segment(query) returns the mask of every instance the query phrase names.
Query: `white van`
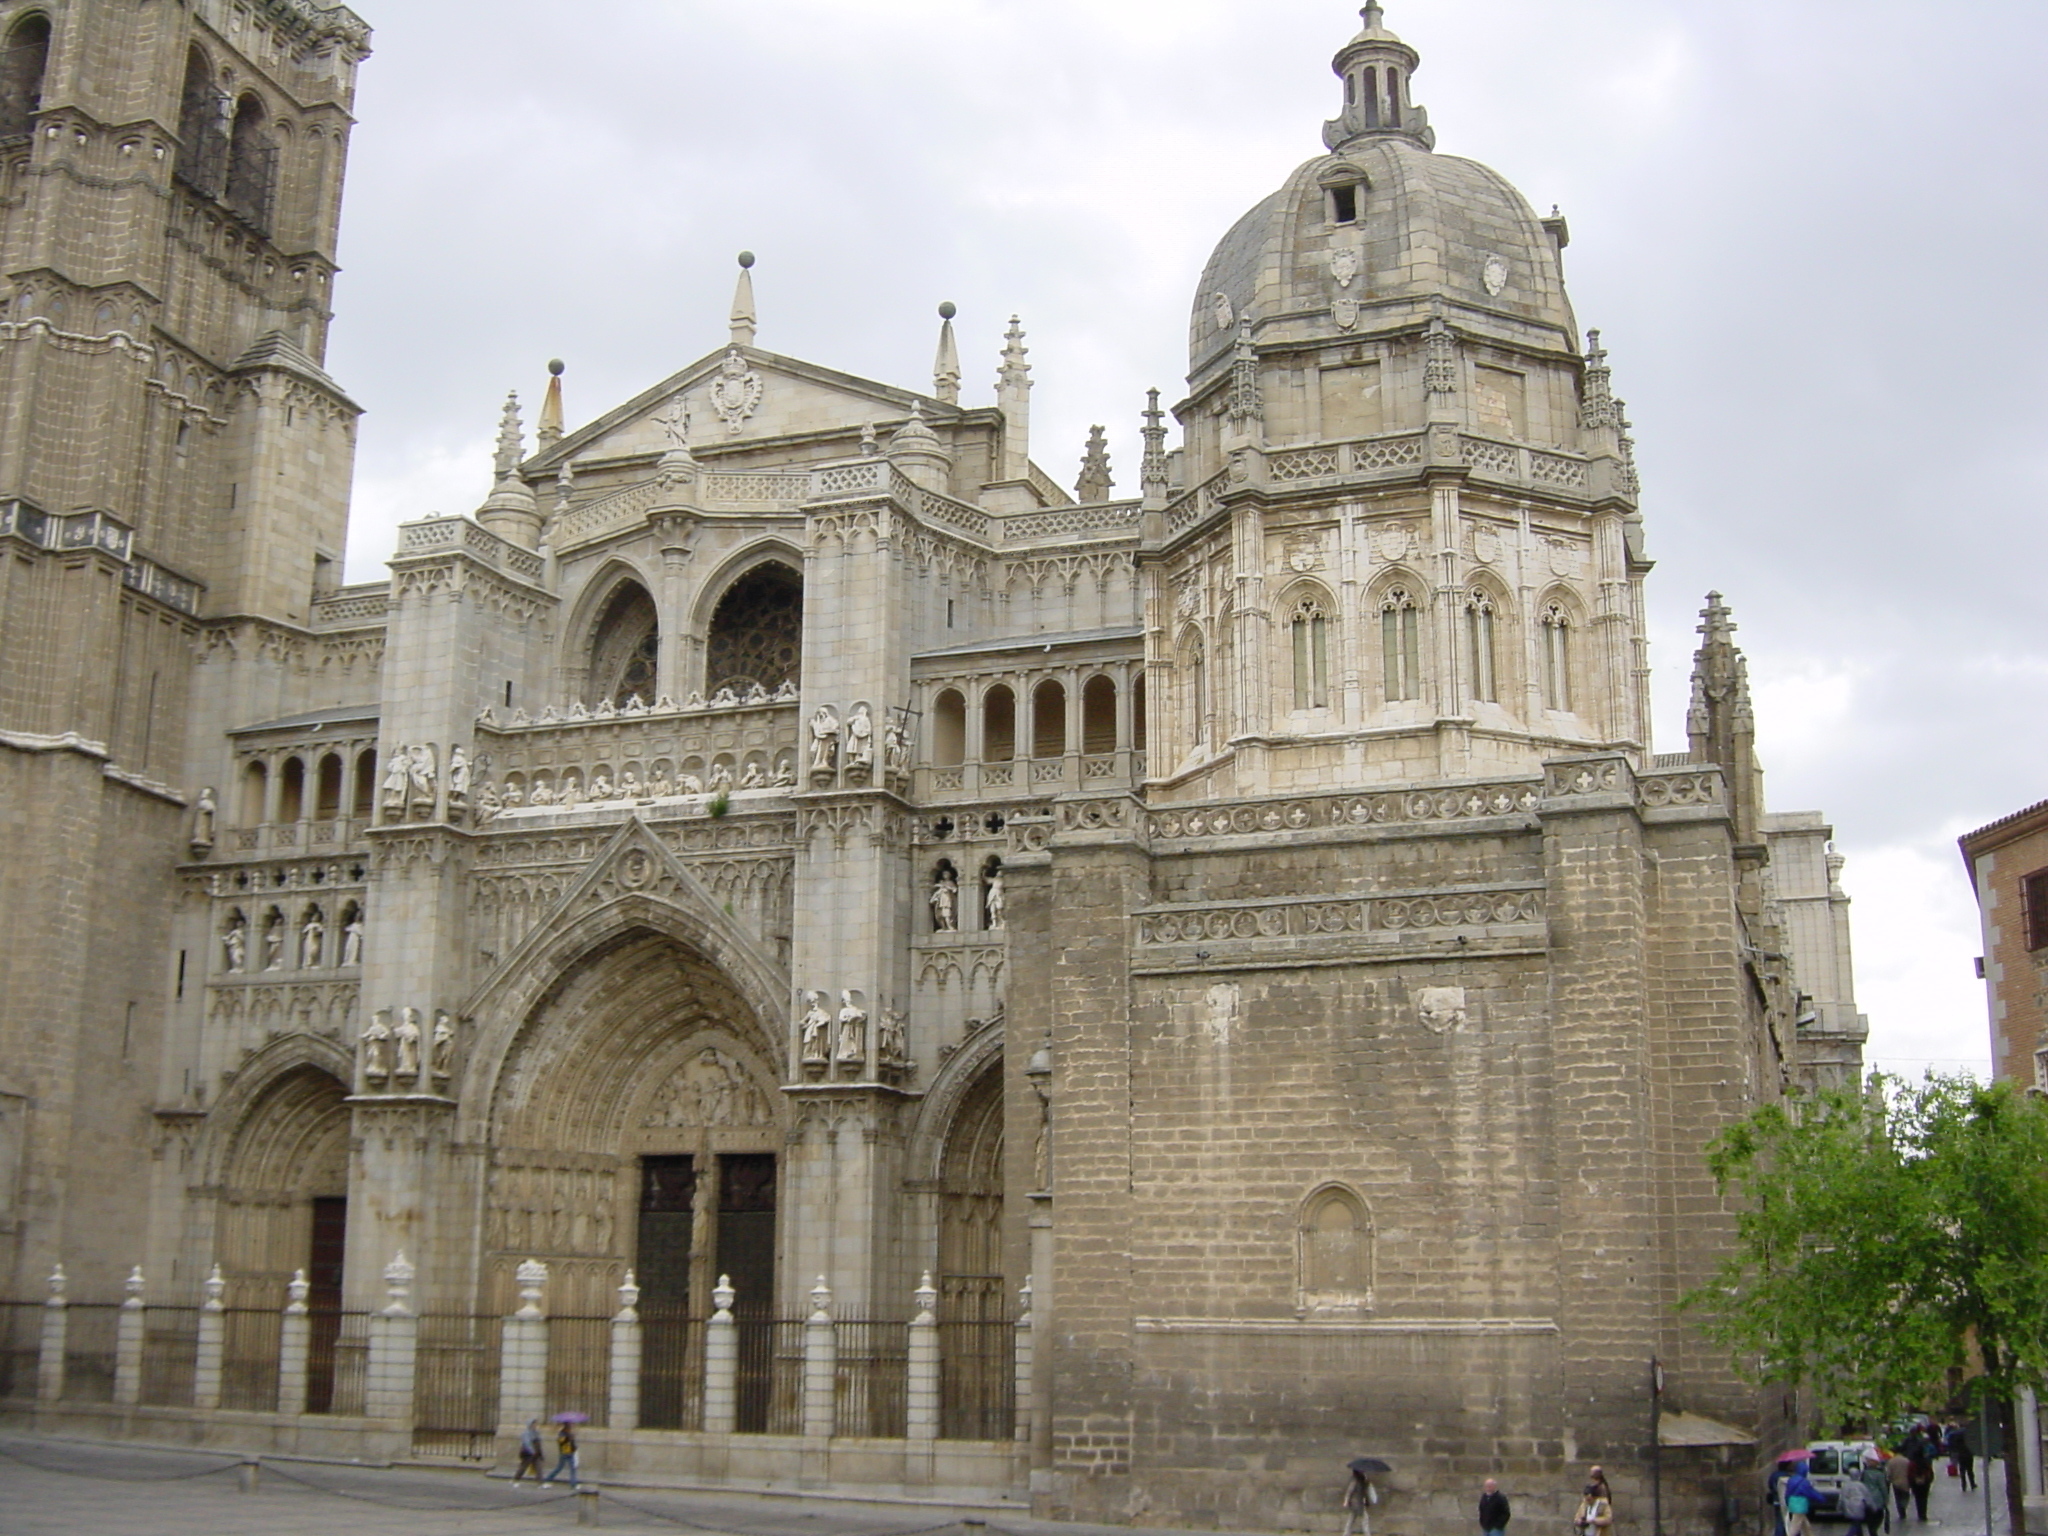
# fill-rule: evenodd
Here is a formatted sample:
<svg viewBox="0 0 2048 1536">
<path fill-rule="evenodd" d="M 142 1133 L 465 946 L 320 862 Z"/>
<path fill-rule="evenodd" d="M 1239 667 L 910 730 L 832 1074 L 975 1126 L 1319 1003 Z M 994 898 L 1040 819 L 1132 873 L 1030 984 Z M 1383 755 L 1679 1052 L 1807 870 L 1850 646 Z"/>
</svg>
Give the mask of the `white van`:
<svg viewBox="0 0 2048 1536">
<path fill-rule="evenodd" d="M 1874 1442 L 1867 1440 L 1852 1441 L 1815 1441 L 1808 1444 L 1809 1458 L 1807 1474 L 1818 1495 L 1816 1514 L 1832 1515 L 1838 1513 L 1840 1488 L 1845 1478 L 1860 1476 L 1864 1456 L 1874 1448 Z"/>
</svg>

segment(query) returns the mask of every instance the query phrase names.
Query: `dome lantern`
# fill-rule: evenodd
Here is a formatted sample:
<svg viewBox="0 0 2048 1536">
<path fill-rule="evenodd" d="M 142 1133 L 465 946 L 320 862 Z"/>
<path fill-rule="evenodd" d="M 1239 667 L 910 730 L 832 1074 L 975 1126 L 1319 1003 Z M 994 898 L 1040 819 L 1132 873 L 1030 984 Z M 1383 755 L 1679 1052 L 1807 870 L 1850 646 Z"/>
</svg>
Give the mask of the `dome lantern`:
<svg viewBox="0 0 2048 1536">
<path fill-rule="evenodd" d="M 1362 9 L 1363 29 L 1334 56 L 1332 69 L 1344 83 L 1344 105 L 1340 116 L 1325 123 L 1323 140 L 1330 149 L 1340 152 L 1363 139 L 1390 136 L 1403 137 L 1429 150 L 1436 141 L 1425 110 L 1409 99 L 1409 81 L 1419 65 L 1419 53 L 1384 26 L 1382 5 L 1372 0 Z"/>
</svg>

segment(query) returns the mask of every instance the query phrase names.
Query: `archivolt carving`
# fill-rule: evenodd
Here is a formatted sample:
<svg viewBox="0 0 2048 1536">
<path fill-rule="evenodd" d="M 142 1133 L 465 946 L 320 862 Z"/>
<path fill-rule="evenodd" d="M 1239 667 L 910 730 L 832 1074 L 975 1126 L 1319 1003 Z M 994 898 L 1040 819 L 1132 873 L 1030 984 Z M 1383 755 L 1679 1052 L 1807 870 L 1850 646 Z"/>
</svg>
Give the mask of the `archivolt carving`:
<svg viewBox="0 0 2048 1536">
<path fill-rule="evenodd" d="M 765 1126 L 775 1123 L 769 1099 L 744 1066 L 714 1047 L 706 1046 L 665 1080 L 640 1124 L 650 1128 L 706 1128 L 733 1126 Z"/>
</svg>

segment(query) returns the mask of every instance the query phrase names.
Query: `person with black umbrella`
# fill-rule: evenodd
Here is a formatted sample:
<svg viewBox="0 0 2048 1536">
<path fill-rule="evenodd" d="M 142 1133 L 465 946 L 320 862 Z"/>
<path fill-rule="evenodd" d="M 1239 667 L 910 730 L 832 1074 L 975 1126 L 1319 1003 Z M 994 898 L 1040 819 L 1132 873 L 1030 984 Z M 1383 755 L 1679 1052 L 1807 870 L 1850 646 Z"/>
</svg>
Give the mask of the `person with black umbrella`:
<svg viewBox="0 0 2048 1536">
<path fill-rule="evenodd" d="M 1387 1463 L 1377 1458 L 1357 1456 L 1347 1465 L 1351 1476 L 1344 1499 L 1346 1513 L 1342 1536 L 1371 1536 L 1370 1507 L 1379 1501 L 1373 1479 L 1384 1475 L 1391 1469 Z"/>
</svg>

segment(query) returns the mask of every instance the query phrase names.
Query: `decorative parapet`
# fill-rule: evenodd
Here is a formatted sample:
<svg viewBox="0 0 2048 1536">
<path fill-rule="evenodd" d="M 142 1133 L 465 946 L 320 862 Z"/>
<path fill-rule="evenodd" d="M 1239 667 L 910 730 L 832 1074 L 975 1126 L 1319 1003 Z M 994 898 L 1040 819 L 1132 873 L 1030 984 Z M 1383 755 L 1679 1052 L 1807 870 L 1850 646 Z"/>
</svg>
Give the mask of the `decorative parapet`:
<svg viewBox="0 0 2048 1536">
<path fill-rule="evenodd" d="M 1135 535 L 1143 509 L 1139 501 L 1059 508 L 1006 516 L 1001 521 L 999 531 L 1002 542 L 1007 545 L 1039 541 L 1062 541 L 1077 537 Z"/>
<path fill-rule="evenodd" d="M 312 626 L 317 629 L 341 629 L 381 623 L 389 609 L 390 594 L 388 581 L 348 587 L 315 600 L 312 611 Z"/>
<path fill-rule="evenodd" d="M 398 549 L 392 561 L 393 565 L 439 555 L 466 554 L 487 567 L 527 583 L 539 583 L 544 567 L 542 556 L 499 537 L 466 517 L 439 517 L 401 525 Z"/>
</svg>

